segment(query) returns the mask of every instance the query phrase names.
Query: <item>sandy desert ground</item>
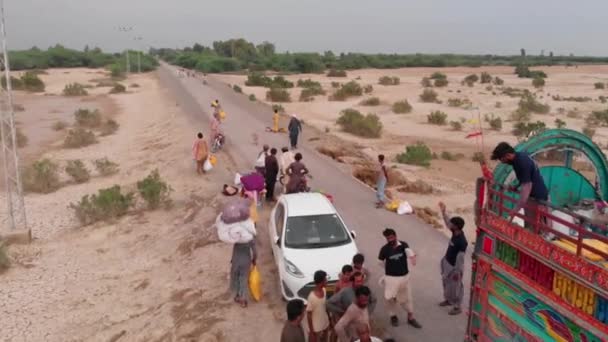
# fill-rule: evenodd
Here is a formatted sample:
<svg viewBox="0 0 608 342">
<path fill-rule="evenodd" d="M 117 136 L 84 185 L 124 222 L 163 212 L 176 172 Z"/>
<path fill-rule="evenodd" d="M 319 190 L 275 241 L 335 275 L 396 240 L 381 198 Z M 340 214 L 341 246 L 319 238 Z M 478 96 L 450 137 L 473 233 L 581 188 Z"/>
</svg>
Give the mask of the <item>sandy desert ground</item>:
<svg viewBox="0 0 608 342">
<path fill-rule="evenodd" d="M 119 164 L 120 173 L 103 178 L 92 171 L 92 180 L 83 184 L 71 184 L 62 170 L 61 179 L 66 185 L 51 194 L 27 194 L 28 221 L 35 240 L 29 245 L 12 245 L 7 249 L 13 265 L 0 276 L 0 340 L 13 341 L 241 341 L 255 333 L 263 340 L 275 340 L 285 311 L 279 298 L 268 296 L 262 304 L 252 303 L 248 311 L 236 306 L 226 291 L 231 247 L 219 242 L 211 227 L 223 199 L 219 193 L 224 180 L 232 178 L 233 170 L 230 158 L 220 154 L 217 167 L 209 174 L 200 177 L 194 173 L 190 148 L 197 129 L 162 86 L 155 74 L 133 75 L 121 83 L 129 86 L 126 94 L 108 95 L 108 87 L 94 87 L 96 80 L 107 77 L 103 71 L 82 69 L 49 70 L 41 77 L 46 84 L 46 94 L 16 93 L 15 101 L 26 109 L 16 114 L 19 125 L 30 142 L 21 151 L 24 166 L 39 158 L 48 158 L 60 164 L 70 159 L 80 159 L 93 171 L 92 160 L 105 157 Z M 149 212 L 139 208 L 116 222 L 80 226 L 68 206 L 85 195 L 116 184 L 130 189 L 154 169 L 159 169 L 161 175 L 173 189 L 173 208 Z M 52 127 L 59 119 L 73 125 L 73 112 L 79 108 L 99 109 L 105 117 L 115 119 L 121 126 L 115 134 L 98 138 L 99 143 L 78 149 L 65 149 L 61 146 L 66 131 L 55 131 Z M 64 85 L 72 82 L 93 85 L 86 97 L 67 97 L 60 95 Z M 259 264 L 272 263 L 269 255 L 261 254 Z M 259 321 L 265 322 L 265 330 L 259 331 Z M 261 238 L 261 247 L 269 239 Z M 263 274 L 269 280 L 273 275 Z M 276 283 L 268 280 L 266 286 Z"/>
<path fill-rule="evenodd" d="M 339 150 L 340 158 L 347 163 L 356 164 L 361 159 L 347 155 L 363 151 L 372 161 L 379 152 L 387 155 L 390 165 L 401 173 L 409 183 L 428 184 L 433 188 L 433 193 L 407 192 L 395 191 L 400 185 L 393 186 L 391 193 L 400 199 L 409 201 L 416 207 L 427 207 L 435 209 L 437 201 L 442 200 L 450 207 L 465 217 L 467 222 L 473 222 L 472 205 L 474 198 L 475 179 L 481 175 L 479 164 L 471 160 L 474 153 L 481 151 L 487 156 L 498 142 L 505 141 L 517 144 L 517 139 L 511 132 L 513 122 L 509 122 L 510 115 L 517 108 L 519 97 L 510 97 L 502 93 L 502 89 L 507 87 L 527 89 L 536 94 L 539 101 L 550 105 L 551 109 L 548 114 L 532 114 L 532 121 L 544 121 L 549 128 L 555 127 L 556 118 L 563 120 L 568 128 L 580 130 L 585 126 L 584 117 L 593 110 L 605 110 L 608 106 L 600 101 L 600 96 L 608 96 L 608 90 L 593 88 L 596 82 L 608 83 L 608 66 L 586 66 L 570 67 L 557 66 L 537 68 L 547 73 L 546 85 L 541 90 L 533 88 L 531 79 L 516 77 L 513 67 L 451 68 L 412 68 L 393 70 L 363 70 L 349 71 L 346 77 L 327 77 L 323 75 L 285 75 L 285 78 L 295 83 L 300 79 L 310 79 L 320 82 L 328 95 L 315 97 L 312 102 L 297 102 L 302 88 L 289 89 L 293 103 L 281 103 L 287 114 L 296 114 L 308 124 L 315 128 L 323 139 L 311 143 L 334 151 Z M 378 139 L 360 138 L 342 131 L 335 123 L 341 111 L 348 108 L 355 108 L 364 114 L 375 113 L 380 117 L 384 127 L 382 137 Z M 396 154 L 404 152 L 406 146 L 419 141 L 425 142 L 437 156 L 446 151 L 454 154 L 464 154 L 463 158 L 457 161 L 433 160 L 430 169 L 395 163 Z M 329 101 L 328 96 L 333 92 L 331 82 L 345 83 L 354 80 L 363 85 L 373 85 L 373 93 L 341 101 Z M 441 103 L 422 103 L 419 97 L 423 90 L 421 79 L 437 71 L 447 75 L 449 86 L 441 88 L 434 88 Z M 266 101 L 266 88 L 245 86 L 246 75 L 215 75 L 229 85 L 239 85 L 245 95 L 254 94 L 258 100 Z M 460 83 L 468 74 L 479 74 L 485 71 L 504 80 L 503 86 L 476 83 L 472 88 Z M 449 125 L 441 126 L 427 124 L 427 114 L 439 109 L 448 115 L 447 121 L 464 121 L 462 131 L 454 131 Z M 414 110 L 408 114 L 394 114 L 391 109 L 393 102 L 408 99 Z M 490 130 L 487 123 L 483 122 L 484 114 L 493 114 L 503 119 L 503 127 L 501 131 Z M 483 123 L 484 139 L 465 139 L 466 135 L 478 129 L 476 121 L 480 116 Z M 600 127 L 592 139 L 603 147 L 607 146 L 608 130 Z M 451 98 L 468 99 L 472 105 L 468 108 L 450 107 L 447 102 Z M 395 86 L 378 85 L 378 79 L 383 76 L 400 77 L 400 84 Z M 555 95 L 562 97 L 589 97 L 592 101 L 582 102 L 554 100 Z M 370 97 L 378 97 L 381 101 L 379 106 L 362 106 L 359 102 Z M 474 225 L 468 223 L 466 231 L 470 241 L 474 239 Z M 271 125 L 271 112 L 267 117 Z M 282 125 L 288 124 L 286 118 Z"/>
</svg>

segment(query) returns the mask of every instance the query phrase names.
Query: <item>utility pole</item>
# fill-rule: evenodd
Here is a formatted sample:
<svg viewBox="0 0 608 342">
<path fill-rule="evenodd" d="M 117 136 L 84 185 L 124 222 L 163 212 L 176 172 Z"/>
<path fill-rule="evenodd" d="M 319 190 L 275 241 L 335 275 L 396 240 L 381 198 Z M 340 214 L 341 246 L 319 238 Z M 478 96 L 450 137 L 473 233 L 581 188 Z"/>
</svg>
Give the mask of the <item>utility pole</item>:
<svg viewBox="0 0 608 342">
<path fill-rule="evenodd" d="M 7 216 L 8 220 L 7 224 L 11 231 L 20 230 L 27 230 L 26 212 L 24 202 L 23 192 L 19 169 L 19 163 L 17 149 L 15 125 L 12 96 L 12 87 L 10 77 L 10 68 L 7 48 L 4 9 L 4 0 L 0 0 L 0 20 L 1 46 L 2 50 L 0 66 L 4 71 L 4 76 L 6 80 L 6 89 L 1 89 L 0 106 L 0 129 L 2 156 L 4 167 L 5 189 L 7 205 Z"/>
<path fill-rule="evenodd" d="M 129 54 L 129 50 L 127 47 L 126 54 L 126 72 L 127 76 L 129 75 L 130 71 L 130 63 Z"/>
<path fill-rule="evenodd" d="M 130 62 L 129 49 L 127 45 L 126 52 L 126 71 L 125 69 L 127 76 L 128 76 L 130 72 Z M 134 29 L 131 27 L 119 27 L 118 30 L 119 32 L 123 32 L 128 33 L 126 32 L 130 32 Z"/>
</svg>

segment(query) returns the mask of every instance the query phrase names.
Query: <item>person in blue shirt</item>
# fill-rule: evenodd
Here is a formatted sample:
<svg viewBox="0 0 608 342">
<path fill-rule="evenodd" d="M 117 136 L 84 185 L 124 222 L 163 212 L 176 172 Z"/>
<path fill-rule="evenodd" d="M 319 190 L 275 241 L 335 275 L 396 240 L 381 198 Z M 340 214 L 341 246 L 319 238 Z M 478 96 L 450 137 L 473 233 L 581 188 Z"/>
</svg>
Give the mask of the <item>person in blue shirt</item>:
<svg viewBox="0 0 608 342">
<path fill-rule="evenodd" d="M 512 146 L 505 142 L 502 142 L 497 145 L 492 153 L 491 159 L 500 161 L 502 163 L 507 164 L 512 166 L 519 184 L 510 190 L 519 190 L 519 199 L 511 213 L 510 218 L 511 222 L 515 215 L 522 208 L 524 208 L 525 215 L 528 221 L 533 220 L 536 214 L 537 210 L 545 208 L 541 203 L 549 201 L 549 192 L 536 162 L 526 152 L 516 152 Z M 527 227 L 532 222 L 526 222 Z"/>
</svg>

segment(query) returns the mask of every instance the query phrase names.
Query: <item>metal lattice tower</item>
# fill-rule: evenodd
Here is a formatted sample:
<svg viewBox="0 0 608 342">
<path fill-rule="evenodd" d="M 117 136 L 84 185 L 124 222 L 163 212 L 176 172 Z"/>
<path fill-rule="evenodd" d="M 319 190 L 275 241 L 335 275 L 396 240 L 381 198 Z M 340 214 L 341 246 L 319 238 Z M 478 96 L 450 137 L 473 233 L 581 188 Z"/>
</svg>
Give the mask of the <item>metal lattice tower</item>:
<svg viewBox="0 0 608 342">
<path fill-rule="evenodd" d="M 3 168 L 5 181 L 5 195 L 8 208 L 5 223 L 11 230 L 27 230 L 26 214 L 22 186 L 19 169 L 19 161 L 17 151 L 15 123 L 12 99 L 12 88 L 10 78 L 10 71 L 6 39 L 6 35 L 4 11 L 4 0 L 0 0 L 0 27 L 1 41 L 0 67 L 6 80 L 6 89 L 0 88 L 0 130 Z"/>
</svg>

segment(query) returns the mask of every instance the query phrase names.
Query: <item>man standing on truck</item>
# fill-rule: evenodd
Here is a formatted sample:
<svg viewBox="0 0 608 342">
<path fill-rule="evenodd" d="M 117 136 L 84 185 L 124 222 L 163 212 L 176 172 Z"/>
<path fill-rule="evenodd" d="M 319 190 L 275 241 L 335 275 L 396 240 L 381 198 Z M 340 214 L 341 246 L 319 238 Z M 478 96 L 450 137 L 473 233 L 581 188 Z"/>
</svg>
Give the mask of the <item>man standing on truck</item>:
<svg viewBox="0 0 608 342">
<path fill-rule="evenodd" d="M 526 217 L 525 227 L 529 227 L 539 210 L 544 211 L 544 206 L 539 201 L 545 202 L 549 200 L 549 193 L 537 164 L 526 152 L 516 152 L 512 146 L 505 142 L 502 142 L 497 145 L 492 153 L 491 160 L 499 160 L 502 164 L 507 164 L 512 166 L 519 183 L 516 187 L 509 189 L 515 191 L 519 188 L 519 199 L 516 204 L 510 215 L 511 222 L 522 207 Z"/>
<path fill-rule="evenodd" d="M 446 211 L 446 207 L 444 203 L 440 201 L 439 205 L 445 225 L 453 233 L 444 257 L 441 261 L 441 272 L 444 294 L 444 300 L 438 305 L 442 307 L 453 305 L 453 308 L 447 313 L 450 315 L 457 315 L 461 313 L 461 305 L 464 294 L 463 276 L 464 268 L 464 262 L 465 254 L 468 243 L 465 235 L 463 229 L 465 223 L 463 218 L 457 216 L 453 217 L 449 217 Z"/>
</svg>

